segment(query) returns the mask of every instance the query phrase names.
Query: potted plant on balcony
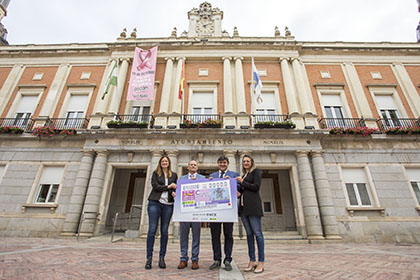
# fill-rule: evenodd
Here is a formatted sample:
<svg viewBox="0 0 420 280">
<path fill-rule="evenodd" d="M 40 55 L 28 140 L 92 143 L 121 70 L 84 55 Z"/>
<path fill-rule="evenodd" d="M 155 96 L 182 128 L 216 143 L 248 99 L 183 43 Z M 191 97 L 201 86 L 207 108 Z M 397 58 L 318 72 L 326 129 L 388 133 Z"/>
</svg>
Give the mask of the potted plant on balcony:
<svg viewBox="0 0 420 280">
<path fill-rule="evenodd" d="M 204 128 L 221 128 L 222 124 L 221 120 L 215 120 L 208 118 L 210 119 L 208 119 L 204 121 L 199 124 L 199 127 Z"/>
<path fill-rule="evenodd" d="M 190 120 L 182 120 L 184 121 L 180 124 L 180 128 L 196 128 L 198 127 L 196 123 L 194 123 Z"/>
<path fill-rule="evenodd" d="M 107 127 L 110 128 L 147 128 L 148 124 L 148 122 L 142 121 L 143 122 L 129 121 L 116 120 L 112 120 L 107 122 Z"/>
<path fill-rule="evenodd" d="M 332 135 L 340 136 L 343 135 L 347 136 L 351 135 L 355 135 L 368 136 L 377 132 L 378 130 L 374 128 L 364 127 L 344 128 L 340 127 L 337 127 L 330 129 L 329 133 Z"/>
<path fill-rule="evenodd" d="M 25 131 L 24 130 L 18 127 L 10 126 L 0 126 L 0 133 L 7 134 L 21 134 Z"/>
<path fill-rule="evenodd" d="M 254 124 L 254 128 L 261 128 L 259 129 L 266 128 L 274 128 L 274 122 L 272 121 L 258 121 L 258 122 Z"/>
<path fill-rule="evenodd" d="M 292 129 L 296 128 L 296 124 L 292 123 L 294 122 L 288 121 L 283 121 L 281 122 L 275 122 L 274 125 L 275 128 L 279 128 Z"/>
<path fill-rule="evenodd" d="M 385 130 L 385 133 L 389 135 L 395 134 L 396 135 L 402 135 L 406 134 L 411 135 L 416 134 L 420 134 L 420 127 L 411 127 L 407 128 L 399 127 L 392 127 L 394 128 L 389 128 Z"/>
</svg>

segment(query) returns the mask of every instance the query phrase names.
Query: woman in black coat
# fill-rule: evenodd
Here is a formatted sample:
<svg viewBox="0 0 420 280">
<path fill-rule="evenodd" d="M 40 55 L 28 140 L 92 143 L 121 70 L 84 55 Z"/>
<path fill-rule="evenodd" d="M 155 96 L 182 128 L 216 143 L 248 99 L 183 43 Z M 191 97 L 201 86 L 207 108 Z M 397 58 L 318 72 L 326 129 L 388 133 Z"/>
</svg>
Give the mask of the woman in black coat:
<svg viewBox="0 0 420 280">
<path fill-rule="evenodd" d="M 255 166 L 254 160 L 251 156 L 245 155 L 242 160 L 242 176 L 237 177 L 236 180 L 241 183 L 240 189 L 239 212 L 247 235 L 248 251 L 250 260 L 248 266 L 244 271 L 247 272 L 254 271 L 254 273 L 260 273 L 264 271 L 264 239 L 261 224 L 261 218 L 263 215 L 262 204 L 259 192 L 261 184 L 261 173 Z M 258 264 L 256 264 L 255 249 L 255 240 L 256 238 L 258 249 Z"/>
<path fill-rule="evenodd" d="M 167 268 L 164 259 L 166 252 L 168 240 L 168 230 L 173 211 L 174 197 L 174 192 L 176 189 L 177 174 L 171 171 L 170 159 L 166 156 L 162 156 L 159 161 L 157 168 L 154 170 L 151 181 L 152 189 L 148 199 L 149 200 L 148 207 L 149 227 L 147 237 L 147 259 L 145 267 L 147 269 L 152 269 L 152 260 L 153 250 L 156 232 L 158 226 L 159 218 L 161 221 L 161 232 L 160 249 L 158 266 L 161 268 Z"/>
</svg>

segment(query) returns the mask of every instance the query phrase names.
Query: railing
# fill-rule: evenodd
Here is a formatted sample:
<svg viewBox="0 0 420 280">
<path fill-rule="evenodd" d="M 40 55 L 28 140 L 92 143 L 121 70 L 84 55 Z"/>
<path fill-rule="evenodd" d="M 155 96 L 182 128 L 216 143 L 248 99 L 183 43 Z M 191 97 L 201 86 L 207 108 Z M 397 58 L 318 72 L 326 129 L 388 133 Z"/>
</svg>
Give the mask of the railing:
<svg viewBox="0 0 420 280">
<path fill-rule="evenodd" d="M 388 129 L 399 127 L 404 128 L 420 128 L 420 118 L 416 119 L 404 118 L 381 118 L 377 120 L 377 124 L 382 133 L 383 132 L 384 132 Z"/>
<path fill-rule="evenodd" d="M 48 119 L 45 123 L 45 126 L 52 126 L 56 128 L 57 129 L 83 129 L 87 128 L 89 120 L 85 118 L 50 118 L 52 119 Z"/>
<path fill-rule="evenodd" d="M 151 126 L 149 127 L 153 127 L 154 123 L 155 120 L 153 115 L 148 114 L 146 115 L 116 115 L 115 118 L 116 120 L 120 120 L 124 122 L 131 122 L 129 121 L 138 122 L 146 122 Z"/>
<path fill-rule="evenodd" d="M 362 118 L 320 118 L 319 120 L 320 128 L 323 129 L 336 128 L 334 127 L 346 128 L 365 127 L 365 120 Z"/>
<path fill-rule="evenodd" d="M 34 122 L 32 118 L 1 118 L 0 121 L 0 126 L 5 126 L 18 127 L 25 131 L 30 131 L 32 128 Z"/>
<path fill-rule="evenodd" d="M 254 125 L 259 122 L 270 122 L 268 121 L 277 122 L 283 122 L 288 120 L 290 116 L 286 115 L 274 115 L 256 114 L 252 114 L 251 117 L 252 125 Z"/>
<path fill-rule="evenodd" d="M 182 117 L 182 121 L 190 121 L 193 123 L 200 123 L 205 122 L 205 121 L 210 119 L 219 122 L 221 122 L 221 115 L 219 114 L 184 114 Z"/>
</svg>

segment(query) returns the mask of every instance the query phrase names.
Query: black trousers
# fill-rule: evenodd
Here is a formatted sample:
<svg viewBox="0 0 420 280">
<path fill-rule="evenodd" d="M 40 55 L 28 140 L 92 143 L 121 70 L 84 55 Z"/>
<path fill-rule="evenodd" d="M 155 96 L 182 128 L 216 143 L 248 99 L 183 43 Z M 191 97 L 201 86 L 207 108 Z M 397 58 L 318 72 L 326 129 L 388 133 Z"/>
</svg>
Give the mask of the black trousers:
<svg viewBox="0 0 420 280">
<path fill-rule="evenodd" d="M 221 251 L 221 228 L 223 224 L 223 230 L 225 242 L 224 247 L 225 258 L 224 258 L 223 262 L 227 261 L 232 262 L 233 238 L 233 223 L 215 223 L 210 223 L 212 241 L 213 257 L 214 261 L 219 261 L 220 263 L 222 258 Z"/>
</svg>

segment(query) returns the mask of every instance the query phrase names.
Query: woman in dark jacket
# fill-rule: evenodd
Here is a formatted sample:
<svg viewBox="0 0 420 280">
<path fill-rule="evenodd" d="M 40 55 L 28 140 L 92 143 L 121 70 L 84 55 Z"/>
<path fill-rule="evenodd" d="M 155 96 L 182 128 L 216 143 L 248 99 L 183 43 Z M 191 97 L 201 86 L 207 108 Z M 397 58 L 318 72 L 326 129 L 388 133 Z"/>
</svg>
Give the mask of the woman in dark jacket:
<svg viewBox="0 0 420 280">
<path fill-rule="evenodd" d="M 242 177 L 237 177 L 236 180 L 241 183 L 240 190 L 239 213 L 246 231 L 248 247 L 248 252 L 250 260 L 248 266 L 244 271 L 247 272 L 254 271 L 254 273 L 260 273 L 264 271 L 264 239 L 261 226 L 261 218 L 263 215 L 262 204 L 259 192 L 261 184 L 261 172 L 256 167 L 253 159 L 251 156 L 245 155 L 242 160 Z M 258 265 L 256 265 L 254 236 L 256 240 L 258 248 Z"/>
<path fill-rule="evenodd" d="M 170 159 L 166 156 L 162 156 L 159 161 L 157 168 L 154 170 L 151 181 L 152 189 L 148 199 L 149 200 L 148 207 L 149 227 L 147 237 L 147 259 L 145 267 L 147 269 L 152 269 L 152 260 L 153 250 L 156 232 L 158 226 L 159 218 L 161 221 L 161 232 L 160 249 L 158 266 L 161 268 L 167 268 L 164 259 L 166 252 L 168 240 L 168 229 L 171 217 L 172 217 L 174 200 L 174 192 L 176 189 L 177 174 L 171 171 Z"/>
</svg>

